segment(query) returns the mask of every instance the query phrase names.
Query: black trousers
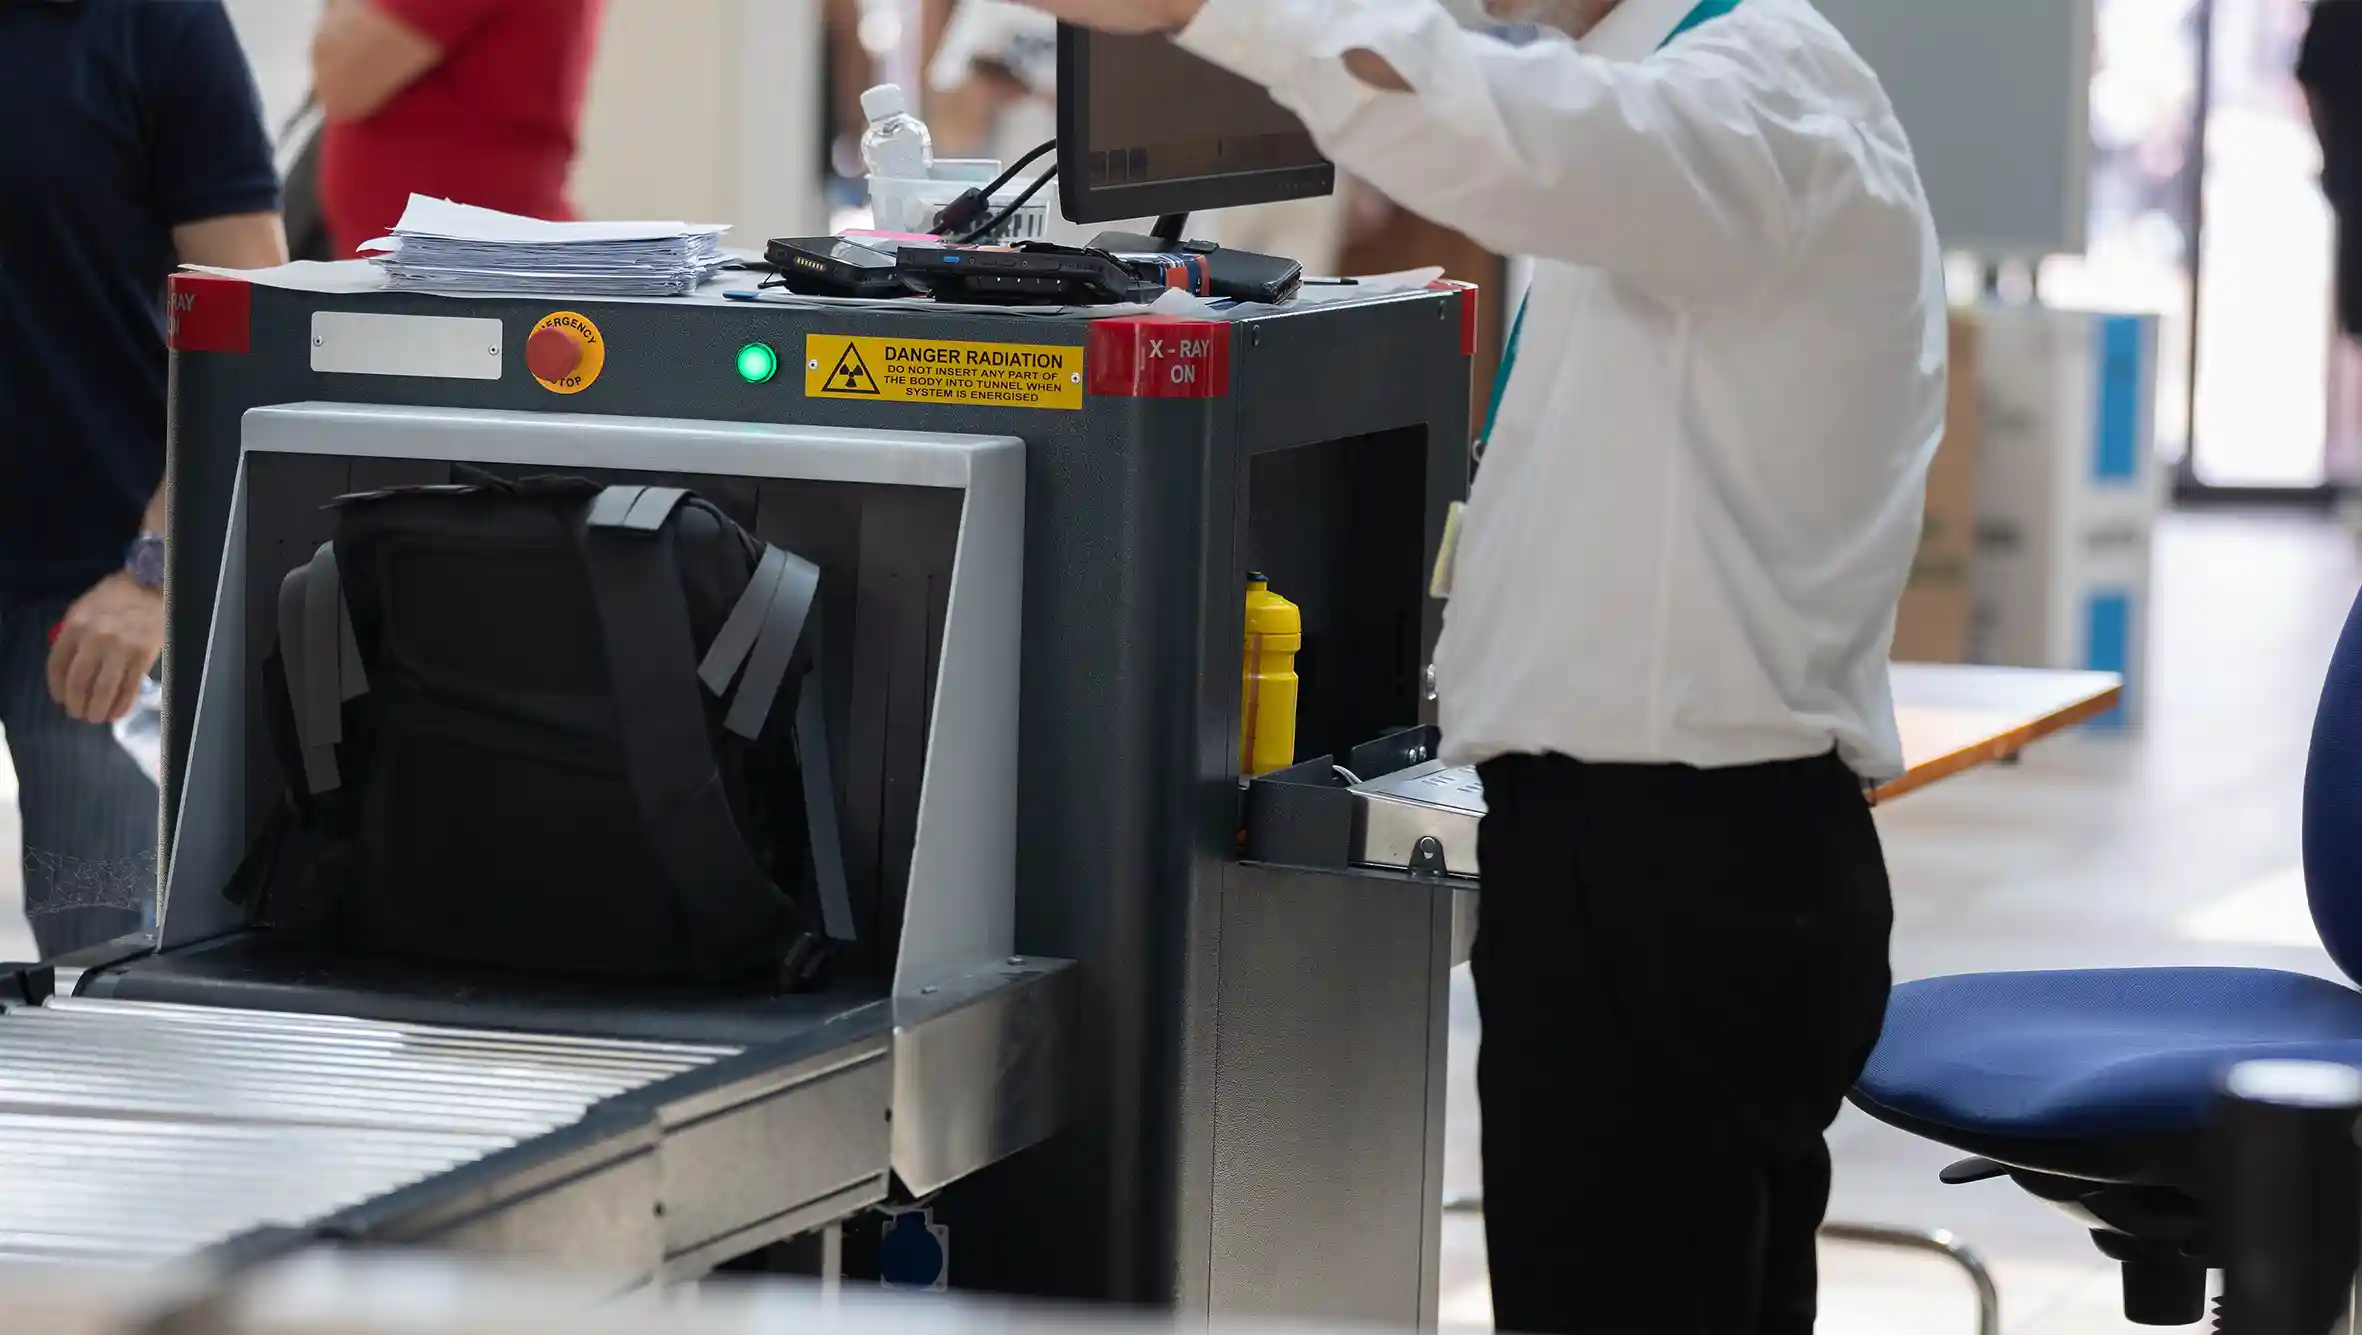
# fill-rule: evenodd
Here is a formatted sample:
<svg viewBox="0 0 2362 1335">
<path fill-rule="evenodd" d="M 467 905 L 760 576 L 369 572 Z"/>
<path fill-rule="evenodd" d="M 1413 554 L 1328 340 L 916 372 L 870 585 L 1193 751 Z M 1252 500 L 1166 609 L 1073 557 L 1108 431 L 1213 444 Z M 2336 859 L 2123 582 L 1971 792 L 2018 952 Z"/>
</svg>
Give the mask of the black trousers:
<svg viewBox="0 0 2362 1335">
<path fill-rule="evenodd" d="M 1557 756 L 1516 756 L 1481 766 L 1489 813 L 1480 829 L 1482 892 L 1473 966 L 1483 1026 L 1479 1067 L 1488 1248 L 1497 1328 L 1529 1335 L 1805 1335 L 1816 1315 L 1815 1234 L 1826 1210 L 1831 1166 L 1823 1136 L 1874 1046 L 1887 1002 L 1892 906 L 1880 843 L 1859 781 L 1836 757 L 1730 769 L 1585 764 Z"/>
</svg>

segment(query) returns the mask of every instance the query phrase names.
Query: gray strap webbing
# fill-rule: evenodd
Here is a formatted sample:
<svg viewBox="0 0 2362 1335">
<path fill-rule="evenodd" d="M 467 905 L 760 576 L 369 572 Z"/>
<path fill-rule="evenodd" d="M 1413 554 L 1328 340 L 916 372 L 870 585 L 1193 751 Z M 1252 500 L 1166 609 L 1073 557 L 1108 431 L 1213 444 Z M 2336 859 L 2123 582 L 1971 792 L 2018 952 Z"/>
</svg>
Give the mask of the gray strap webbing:
<svg viewBox="0 0 2362 1335">
<path fill-rule="evenodd" d="M 674 510 L 689 495 L 684 488 L 650 487 L 633 503 L 621 526 L 632 531 L 654 533 L 660 529 Z"/>
<path fill-rule="evenodd" d="M 365 696 L 370 688 L 354 630 L 348 601 L 344 595 L 340 576 L 337 604 L 340 654 L 341 700 L 348 701 Z"/>
<path fill-rule="evenodd" d="M 626 540 L 621 534 L 587 526 L 580 540 L 615 696 L 626 767 L 652 851 L 673 885 L 681 912 L 702 924 L 692 936 L 704 966 L 751 942 L 768 924 L 761 906 L 780 893 L 766 872 L 755 863 L 725 796 L 696 679 L 693 633 L 671 542 Z"/>
<path fill-rule="evenodd" d="M 308 567 L 303 598 L 303 636 L 307 683 L 302 696 L 308 716 L 306 735 L 311 745 L 332 747 L 342 741 L 343 668 L 346 660 L 341 629 L 342 596 L 333 543 L 322 543 Z"/>
<path fill-rule="evenodd" d="M 593 529 L 619 529 L 652 534 L 660 530 L 672 513 L 689 494 L 681 488 L 620 485 L 606 488 L 594 500 L 585 522 Z"/>
<path fill-rule="evenodd" d="M 316 796 L 342 786 L 334 749 L 342 740 L 342 705 L 367 693 L 368 683 L 336 561 L 333 543 L 323 543 L 311 561 L 289 573 L 282 583 L 278 608 L 279 643 L 305 769 L 306 788 Z"/>
<path fill-rule="evenodd" d="M 717 634 L 699 668 L 699 678 L 709 693 L 719 698 L 726 693 L 755 642 L 780 579 L 786 568 L 786 553 L 768 545 L 746 589 Z"/>
<path fill-rule="evenodd" d="M 338 775 L 335 771 L 335 751 L 314 745 L 311 724 L 305 713 L 305 681 L 309 675 L 302 650 L 302 598 L 312 566 L 300 564 L 279 581 L 279 665 L 285 674 L 288 691 L 288 718 L 295 720 L 295 747 L 302 758 L 302 787 L 313 794 L 323 794 L 338 786 Z M 295 775 L 288 775 L 288 782 L 295 782 Z"/>
<path fill-rule="evenodd" d="M 281 663 L 288 693 L 288 701 L 304 770 L 302 778 L 306 791 L 317 796 L 340 787 L 341 779 L 335 760 L 333 743 L 321 740 L 312 706 L 312 680 L 317 674 L 308 651 L 306 614 L 312 567 L 308 563 L 291 570 L 282 580 L 277 601 L 276 618 Z M 336 650 L 331 647 L 330 670 L 334 669 Z"/>
<path fill-rule="evenodd" d="M 843 942 L 857 939 L 850 900 L 833 783 L 833 768 L 827 737 L 822 676 L 816 668 L 802 684 L 795 726 L 800 775 L 805 799 L 807 829 L 824 929 L 829 938 Z M 819 658 L 819 628 L 815 626 L 812 637 L 816 664 Z"/>
<path fill-rule="evenodd" d="M 308 744 L 309 738 L 303 706 L 304 694 L 301 636 L 303 596 L 308 566 L 299 565 L 282 578 L 276 602 L 276 638 L 280 651 L 286 686 L 299 741 Z"/>
<path fill-rule="evenodd" d="M 631 510 L 645 491 L 645 487 L 620 485 L 607 487 L 594 499 L 585 521 L 592 528 L 623 528 Z"/>
<path fill-rule="evenodd" d="M 817 592 L 820 573 L 818 566 L 791 553 L 784 553 L 784 568 L 771 597 L 745 673 L 723 724 L 727 730 L 750 741 L 760 738 L 803 633 Z"/>
</svg>

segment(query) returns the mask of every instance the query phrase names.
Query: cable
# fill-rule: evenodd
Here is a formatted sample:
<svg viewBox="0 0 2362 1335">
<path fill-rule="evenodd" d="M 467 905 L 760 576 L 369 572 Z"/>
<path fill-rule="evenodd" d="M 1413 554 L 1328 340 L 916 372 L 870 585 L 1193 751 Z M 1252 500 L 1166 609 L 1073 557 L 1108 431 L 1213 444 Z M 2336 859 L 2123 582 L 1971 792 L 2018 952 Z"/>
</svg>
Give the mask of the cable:
<svg viewBox="0 0 2362 1335">
<path fill-rule="evenodd" d="M 992 195 L 1006 186 L 1026 168 L 1057 148 L 1059 141 L 1052 139 L 1032 149 L 987 186 L 967 190 L 937 213 L 932 229 L 933 235 L 944 236 L 960 231 L 969 237 L 982 233 L 967 230 L 978 219 L 990 212 Z"/>
<path fill-rule="evenodd" d="M 982 192 L 987 198 L 1011 182 L 1026 168 L 1058 147 L 1058 139 L 1047 141 L 1026 153 L 989 185 L 983 188 Z"/>
<path fill-rule="evenodd" d="M 989 219 L 957 239 L 960 244 L 971 243 L 997 229 L 1029 202 L 1057 177 L 1059 171 L 1054 167 L 1039 177 L 1013 201 Z"/>
</svg>

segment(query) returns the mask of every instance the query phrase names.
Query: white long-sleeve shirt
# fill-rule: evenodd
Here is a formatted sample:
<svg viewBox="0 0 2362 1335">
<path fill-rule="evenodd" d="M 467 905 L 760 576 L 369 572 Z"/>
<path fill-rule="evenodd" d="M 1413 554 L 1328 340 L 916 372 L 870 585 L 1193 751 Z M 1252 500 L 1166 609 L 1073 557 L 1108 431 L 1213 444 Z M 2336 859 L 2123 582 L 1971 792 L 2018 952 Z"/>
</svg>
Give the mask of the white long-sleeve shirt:
<svg viewBox="0 0 2362 1335">
<path fill-rule="evenodd" d="M 1874 75 L 1806 0 L 1748 0 L 1657 49 L 1691 12 L 1695 0 L 1627 0 L 1586 40 L 1513 47 L 1457 27 L 1435 0 L 1210 0 L 1179 43 L 1264 86 L 1304 120 L 1330 157 L 1402 204 L 1502 252 L 1538 258 L 1517 363 L 1469 503 L 1437 667 L 1447 755 L 1464 763 L 1520 752 L 1718 767 L 1840 752 L 1866 778 L 1902 771 L 1887 670 L 1896 604 L 1919 538 L 1926 470 L 1943 431 L 1948 343 L 1939 248 L 1907 140 Z M 1413 92 L 1368 87 L 1342 61 L 1356 48 L 1383 56 Z"/>
</svg>

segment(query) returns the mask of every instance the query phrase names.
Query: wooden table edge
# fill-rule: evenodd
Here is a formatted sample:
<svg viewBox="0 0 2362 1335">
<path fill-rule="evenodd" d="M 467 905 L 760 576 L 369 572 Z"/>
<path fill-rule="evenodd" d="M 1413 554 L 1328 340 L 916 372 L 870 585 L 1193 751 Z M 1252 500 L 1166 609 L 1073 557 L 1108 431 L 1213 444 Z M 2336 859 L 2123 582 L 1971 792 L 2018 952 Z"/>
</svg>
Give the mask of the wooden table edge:
<svg viewBox="0 0 2362 1335">
<path fill-rule="evenodd" d="M 1918 765 L 1901 777 L 1872 790 L 1873 803 L 1889 801 L 1976 768 L 2010 758 L 2037 741 L 2106 714 L 2121 705 L 2124 687 L 2120 684 L 2075 705 Z"/>
</svg>

